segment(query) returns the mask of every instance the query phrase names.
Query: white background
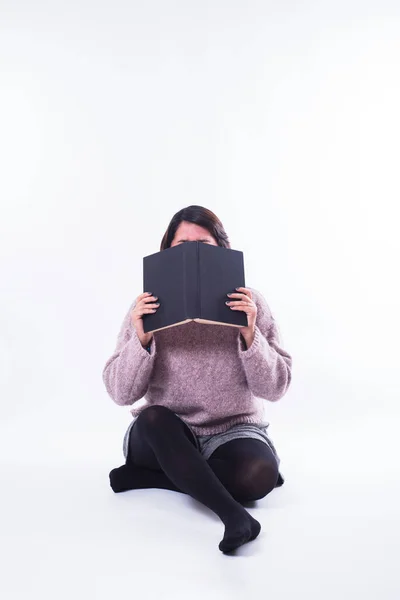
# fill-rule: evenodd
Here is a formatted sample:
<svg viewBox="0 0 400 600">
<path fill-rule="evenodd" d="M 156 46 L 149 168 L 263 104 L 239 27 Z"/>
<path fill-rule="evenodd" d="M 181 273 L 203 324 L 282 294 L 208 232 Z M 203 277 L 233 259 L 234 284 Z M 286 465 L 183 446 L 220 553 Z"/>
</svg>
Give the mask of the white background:
<svg viewBox="0 0 400 600">
<path fill-rule="evenodd" d="M 0 265 L 1 269 L 0 338 L 1 594 L 5 599 L 138 597 L 143 598 L 234 598 L 257 597 L 337 600 L 358 597 L 397 600 L 400 593 L 398 572 L 400 497 L 398 424 L 399 408 L 399 263 L 400 9 L 398 1 L 166 1 L 0 1 Z M 129 407 L 117 407 L 106 393 L 101 376 L 105 362 L 112 353 L 121 322 L 133 299 L 142 291 L 142 257 L 157 251 L 172 214 L 192 203 L 212 209 L 223 222 L 233 248 L 244 251 L 247 284 L 263 292 L 279 326 L 285 347 L 293 356 L 293 384 L 284 399 L 267 407 L 271 435 L 280 454 L 285 483 L 249 510 L 264 526 L 260 537 L 228 558 L 217 550 L 224 526 L 213 513 L 187 496 L 157 489 L 114 494 L 108 484 L 108 470 L 123 463 L 122 438 L 130 419 Z"/>
</svg>

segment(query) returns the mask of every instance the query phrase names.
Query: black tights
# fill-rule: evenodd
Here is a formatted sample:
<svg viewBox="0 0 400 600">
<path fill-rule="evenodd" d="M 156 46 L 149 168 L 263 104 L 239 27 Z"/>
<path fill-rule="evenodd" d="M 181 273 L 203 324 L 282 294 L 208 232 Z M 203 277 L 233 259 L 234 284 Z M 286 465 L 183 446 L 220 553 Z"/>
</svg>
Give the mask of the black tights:
<svg viewBox="0 0 400 600">
<path fill-rule="evenodd" d="M 223 552 L 227 552 L 255 538 L 259 534 L 261 526 L 245 509 L 241 503 L 262 498 L 275 488 L 278 476 L 278 466 L 275 458 L 268 446 L 259 440 L 249 439 L 236 439 L 221 445 L 207 461 L 196 448 L 189 429 L 181 419 L 166 407 L 157 405 L 148 407 L 140 413 L 130 432 L 128 454 L 126 464 L 110 471 L 110 485 L 115 492 L 144 488 L 162 488 L 189 494 L 217 514 L 225 525 L 225 535 L 219 546 Z"/>
</svg>

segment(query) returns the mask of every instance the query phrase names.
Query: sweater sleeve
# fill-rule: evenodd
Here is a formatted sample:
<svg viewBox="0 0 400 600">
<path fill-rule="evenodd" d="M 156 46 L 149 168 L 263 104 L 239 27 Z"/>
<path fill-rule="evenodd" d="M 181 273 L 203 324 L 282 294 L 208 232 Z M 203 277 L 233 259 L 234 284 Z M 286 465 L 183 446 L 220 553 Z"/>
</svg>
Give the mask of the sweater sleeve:
<svg viewBox="0 0 400 600">
<path fill-rule="evenodd" d="M 156 354 L 156 342 L 153 334 L 149 351 L 143 347 L 129 316 L 136 303 L 132 303 L 124 319 L 118 335 L 115 350 L 104 366 L 102 377 L 107 391 L 114 402 L 119 405 L 130 405 L 144 396 L 148 388 Z"/>
<path fill-rule="evenodd" d="M 257 306 L 257 313 L 254 338 L 251 345 L 247 350 L 240 334 L 238 338 L 238 350 L 245 372 L 249 388 L 255 396 L 271 401 L 278 401 L 287 391 L 291 381 L 292 356 L 282 348 L 278 327 L 265 299 L 260 292 L 249 288 L 252 292 L 253 299 Z"/>
</svg>

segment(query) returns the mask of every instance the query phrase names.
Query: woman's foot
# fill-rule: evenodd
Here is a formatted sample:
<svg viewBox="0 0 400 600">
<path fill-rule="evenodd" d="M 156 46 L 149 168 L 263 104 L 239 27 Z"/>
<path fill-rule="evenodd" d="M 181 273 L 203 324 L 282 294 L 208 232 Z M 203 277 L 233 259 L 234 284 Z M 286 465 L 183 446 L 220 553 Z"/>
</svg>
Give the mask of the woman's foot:
<svg viewBox="0 0 400 600">
<path fill-rule="evenodd" d="M 117 468 L 112 469 L 109 474 L 110 484 L 111 487 L 115 493 L 121 492 L 129 490 L 134 489 L 135 486 L 133 474 L 134 476 L 133 470 L 129 464 L 125 464 Z"/>
<path fill-rule="evenodd" d="M 113 491 L 117 493 L 130 490 L 139 489 L 156 488 L 169 490 L 184 493 L 168 478 L 164 472 L 143 467 L 138 466 L 131 463 L 127 463 L 117 468 L 113 468 L 109 474 L 110 484 Z"/>
<path fill-rule="evenodd" d="M 261 530 L 261 524 L 248 513 L 246 512 L 239 517 L 234 518 L 231 522 L 229 521 L 225 522 L 225 533 L 224 537 L 220 543 L 219 548 L 223 553 L 227 553 L 239 547 L 245 543 L 254 540 L 259 534 Z"/>
</svg>

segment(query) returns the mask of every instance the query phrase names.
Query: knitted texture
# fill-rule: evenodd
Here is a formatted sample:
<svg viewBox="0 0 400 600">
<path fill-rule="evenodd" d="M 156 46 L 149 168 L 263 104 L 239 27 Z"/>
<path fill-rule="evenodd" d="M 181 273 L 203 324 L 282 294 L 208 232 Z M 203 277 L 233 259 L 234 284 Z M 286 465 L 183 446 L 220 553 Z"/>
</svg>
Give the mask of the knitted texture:
<svg viewBox="0 0 400 600">
<path fill-rule="evenodd" d="M 146 402 L 129 410 L 134 418 L 146 407 L 153 404 L 166 406 L 192 427 L 197 436 L 221 433 L 237 423 L 267 423 L 264 419 L 265 400 L 274 402 L 282 398 L 287 391 L 291 381 L 292 357 L 282 347 L 277 324 L 263 295 L 253 288 L 246 286 L 252 293 L 252 298 L 257 306 L 257 314 L 254 339 L 248 349 L 237 327 L 191 322 L 157 331 L 153 334 L 149 352 L 142 346 L 131 320 L 131 314 L 136 302 L 132 303 L 122 323 L 114 352 L 107 361 L 103 370 L 103 379 L 107 392 L 117 405 L 132 405 L 144 396 Z"/>
</svg>

